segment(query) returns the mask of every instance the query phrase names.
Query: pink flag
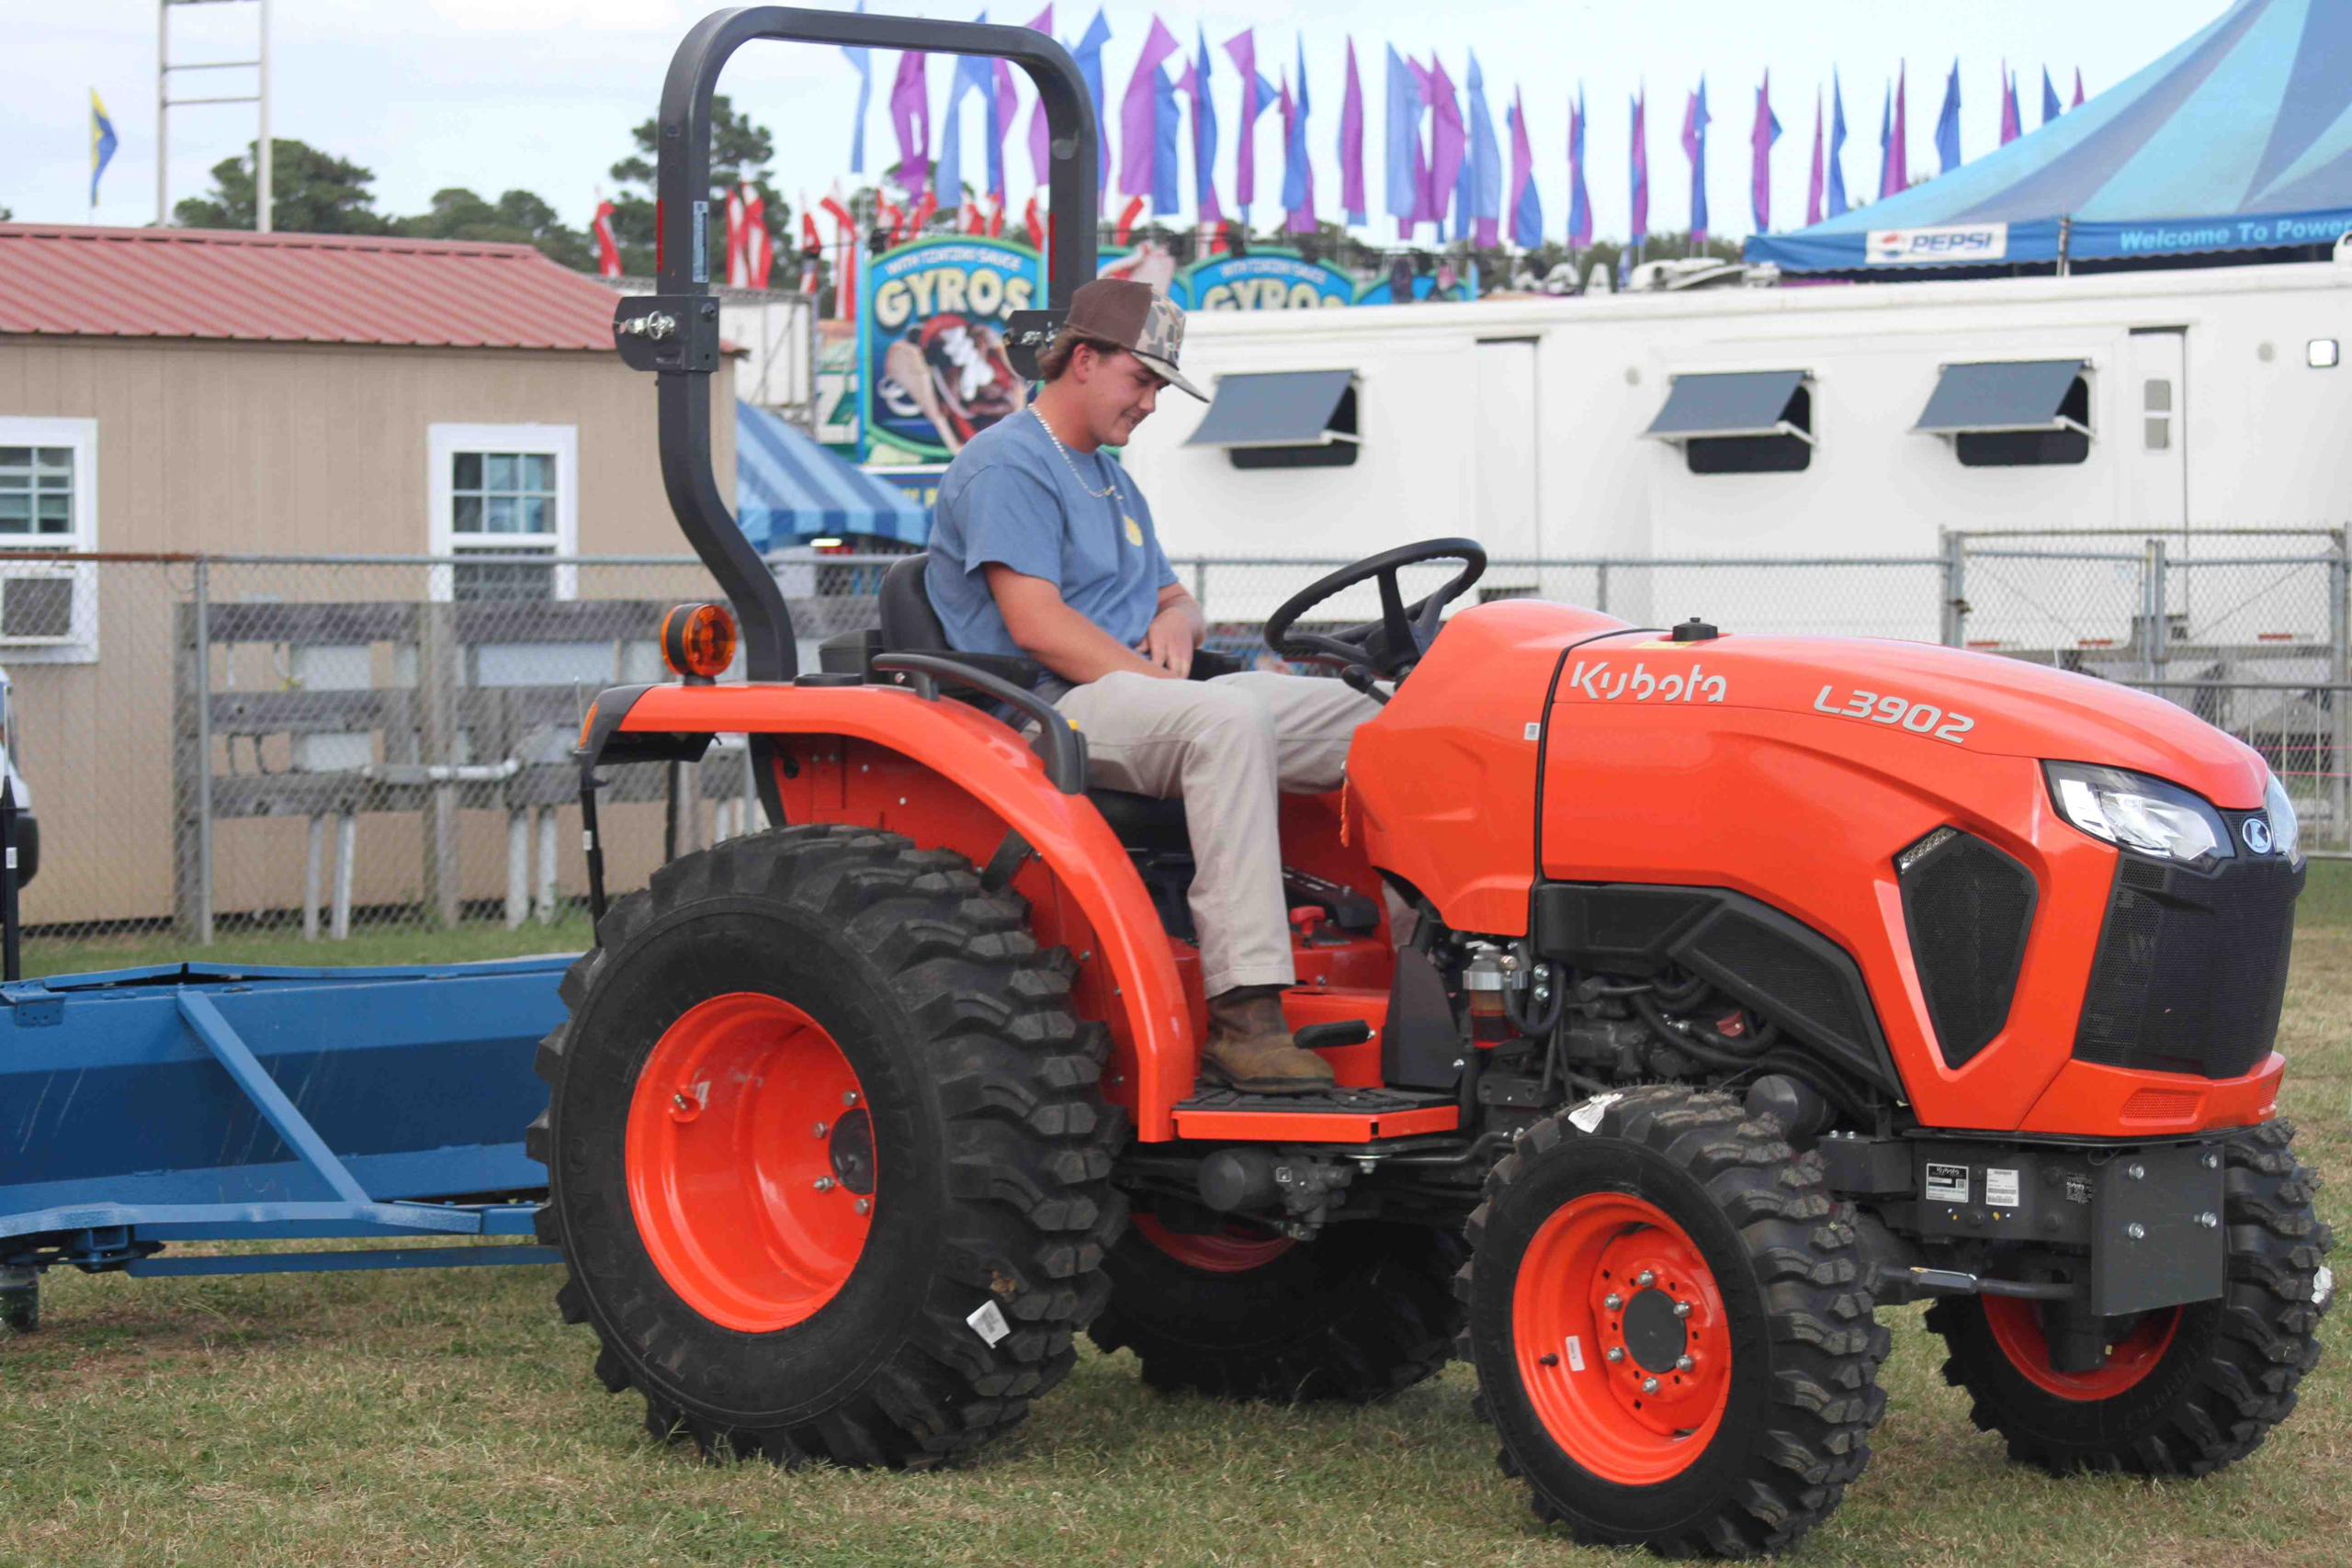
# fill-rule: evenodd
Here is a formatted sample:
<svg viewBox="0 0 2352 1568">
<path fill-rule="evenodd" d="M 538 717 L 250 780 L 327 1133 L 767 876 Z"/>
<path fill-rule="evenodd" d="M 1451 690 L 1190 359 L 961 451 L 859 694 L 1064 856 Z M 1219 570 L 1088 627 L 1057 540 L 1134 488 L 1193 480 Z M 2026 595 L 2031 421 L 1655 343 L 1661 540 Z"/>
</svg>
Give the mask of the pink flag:
<svg viewBox="0 0 2352 1568">
<path fill-rule="evenodd" d="M 1430 152 L 1425 190 L 1427 194 L 1426 218 L 1442 225 L 1453 197 L 1466 149 L 1466 130 L 1454 88 L 1440 60 L 1433 54 L 1428 76 L 1431 111 Z"/>
<path fill-rule="evenodd" d="M 1363 95 L 1351 36 L 1347 41 L 1345 89 L 1340 126 L 1339 150 L 1342 185 L 1341 197 L 1345 223 L 1359 225 L 1368 221 L 1363 165 L 1364 126 Z"/>
<path fill-rule="evenodd" d="M 1540 205 L 1530 208 L 1526 202 L 1532 175 L 1533 156 L 1521 94 L 1515 85 L 1512 104 L 1509 114 L 1511 145 L 1506 202 L 1513 244 L 1530 251 L 1542 243 Z"/>
<path fill-rule="evenodd" d="M 1816 122 L 1811 159 L 1805 223 L 1808 227 L 1822 221 L 1825 177 L 1825 163 L 1822 101 L 1817 89 L 1816 94 Z"/>
<path fill-rule="evenodd" d="M 2085 103 L 2085 94 L 2081 72 L 2078 65 L 2075 72 L 2075 89 L 2071 107 L 2079 107 Z"/>
<path fill-rule="evenodd" d="M 1254 197 L 1254 154 L 1256 119 L 1270 106 L 1261 100 L 1259 74 L 1255 67 L 1254 29 L 1246 28 L 1223 45 L 1239 73 L 1241 85 L 1240 114 L 1238 134 L 1236 198 L 1245 219 Z"/>
<path fill-rule="evenodd" d="M 1751 132 L 1751 203 L 1754 230 L 1759 233 L 1770 232 L 1770 150 L 1783 131 L 1770 105 L 1768 69 L 1757 94 L 1756 115 Z"/>
<path fill-rule="evenodd" d="M 623 268 L 617 243 L 611 221 L 615 209 L 613 203 L 600 195 L 593 226 L 598 248 L 600 275 L 607 276 L 623 276 Z"/>
<path fill-rule="evenodd" d="M 1028 141 L 1035 184 L 1042 186 L 1048 184 L 1050 165 L 1049 127 L 1041 97 L 1034 106 L 1028 130 Z M 1049 3 L 1039 15 L 1026 25 L 1030 28 L 1052 36 L 1053 6 Z"/>
<path fill-rule="evenodd" d="M 1177 41 L 1156 16 L 1122 102 L 1121 118 L 1124 155 L 1120 167 L 1119 192 L 1129 196 L 1150 197 L 1155 187 L 1157 141 L 1157 90 L 1159 66 L 1177 51 Z"/>
<path fill-rule="evenodd" d="M 1908 188 L 1907 164 L 1906 96 L 1907 90 L 1907 63 L 1899 62 L 1894 110 L 1892 150 L 1894 192 L 1898 193 Z"/>
<path fill-rule="evenodd" d="M 1999 141 L 2004 145 L 2017 139 L 2020 133 L 2020 118 L 2015 78 L 2003 62 L 2003 79 L 2004 83 L 2001 123 Z"/>
<path fill-rule="evenodd" d="M 899 148 L 899 159 L 897 178 L 902 188 L 911 194 L 923 187 L 929 178 L 931 127 L 924 53 L 919 51 L 901 53 L 890 100 L 890 109 Z"/>
</svg>

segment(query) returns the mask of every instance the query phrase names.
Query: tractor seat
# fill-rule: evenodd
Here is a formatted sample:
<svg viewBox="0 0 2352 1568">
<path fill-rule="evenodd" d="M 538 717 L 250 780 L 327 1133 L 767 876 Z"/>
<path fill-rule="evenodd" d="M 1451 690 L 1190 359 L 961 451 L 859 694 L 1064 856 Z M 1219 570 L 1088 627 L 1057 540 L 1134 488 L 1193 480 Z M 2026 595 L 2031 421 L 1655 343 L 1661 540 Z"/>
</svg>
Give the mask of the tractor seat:
<svg viewBox="0 0 2352 1568">
<path fill-rule="evenodd" d="M 882 651 L 930 653 L 956 659 L 959 654 L 950 645 L 923 584 L 928 555 L 926 551 L 901 558 L 886 571 L 878 594 Z M 1182 801 L 1095 786 L 1086 792 L 1119 840 L 1129 848 L 1182 851 L 1190 849 Z"/>
</svg>

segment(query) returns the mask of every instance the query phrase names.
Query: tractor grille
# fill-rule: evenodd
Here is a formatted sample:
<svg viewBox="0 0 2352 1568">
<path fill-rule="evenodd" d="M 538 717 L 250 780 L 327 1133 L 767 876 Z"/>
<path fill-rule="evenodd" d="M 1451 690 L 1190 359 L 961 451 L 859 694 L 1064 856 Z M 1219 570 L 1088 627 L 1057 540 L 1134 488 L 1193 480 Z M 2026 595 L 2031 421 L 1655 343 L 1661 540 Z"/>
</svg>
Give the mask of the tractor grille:
<svg viewBox="0 0 2352 1568">
<path fill-rule="evenodd" d="M 1941 1055 L 1955 1068 L 1972 1058 L 2006 1026 L 2037 901 L 2035 879 L 2024 865 L 1979 837 L 1943 828 L 1898 856 L 1901 891 L 1915 964 Z"/>
<path fill-rule="evenodd" d="M 2228 1078 L 2256 1068 L 2271 1049 L 2281 1009 L 2296 902 L 2304 873 L 2279 857 L 2238 855 L 2206 875 L 2127 853 L 2120 856 L 2073 1050 L 2077 1058 L 2113 1066 Z"/>
</svg>

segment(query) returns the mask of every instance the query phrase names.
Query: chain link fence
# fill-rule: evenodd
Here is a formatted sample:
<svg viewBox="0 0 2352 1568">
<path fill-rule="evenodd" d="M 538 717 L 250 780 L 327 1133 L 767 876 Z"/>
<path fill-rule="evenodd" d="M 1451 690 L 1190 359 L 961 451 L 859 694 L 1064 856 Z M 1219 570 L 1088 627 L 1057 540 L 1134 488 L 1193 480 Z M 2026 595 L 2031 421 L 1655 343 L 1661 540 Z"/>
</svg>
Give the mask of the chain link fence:
<svg viewBox="0 0 2352 1568">
<path fill-rule="evenodd" d="M 578 917 L 586 897 L 572 747 L 588 704 L 604 686 L 663 679 L 653 631 L 668 605 L 716 595 L 716 583 L 692 558 L 13 558 L 0 564 L 0 659 L 11 676 L 9 740 L 41 827 L 41 867 L 21 900 L 29 942 L 87 945 L 90 965 L 126 942 L 199 949 L 224 934 L 264 932 L 331 943 L 354 932 L 548 925 Z M 1468 602 L 1520 595 L 1587 604 L 1644 626 L 1695 615 L 1740 633 L 1870 636 L 1950 642 L 2089 674 L 2165 695 L 2257 749 L 2297 796 L 2314 842 L 2346 844 L 2346 558 L 2340 533 L 2164 536 L 1952 536 L 1935 558 L 1493 561 Z M 666 856 L 763 826 L 741 738 L 723 738 L 699 765 L 610 767 L 601 812 L 612 889 L 638 886 Z M 1213 558 L 1174 563 L 1206 611 L 1215 647 L 1263 658 L 1262 625 L 1282 603 L 1346 561 Z M 774 563 L 811 670 L 820 640 L 877 625 L 876 592 L 893 557 L 797 555 Z M 1366 583 L 1315 611 L 1322 627 L 1377 618 L 1378 593 Z M 1408 601 L 1441 585 L 1455 568 L 1438 562 L 1403 574 Z M 576 925 L 549 945 L 583 940 Z"/>
</svg>

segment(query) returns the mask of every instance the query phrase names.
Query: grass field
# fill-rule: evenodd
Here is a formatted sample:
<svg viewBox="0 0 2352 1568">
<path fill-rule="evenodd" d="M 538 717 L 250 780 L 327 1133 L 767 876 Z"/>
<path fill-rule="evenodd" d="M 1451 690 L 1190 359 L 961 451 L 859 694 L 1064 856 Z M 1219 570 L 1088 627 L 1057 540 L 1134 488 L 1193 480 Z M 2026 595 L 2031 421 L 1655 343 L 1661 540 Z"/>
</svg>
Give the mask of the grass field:
<svg viewBox="0 0 2352 1568">
<path fill-rule="evenodd" d="M 1464 1367 L 1377 1408 L 1283 1410 L 1156 1396 L 1141 1387 L 1131 1357 L 1090 1354 L 1018 1433 L 968 1469 L 930 1476 L 704 1465 L 643 1437 L 635 1399 L 608 1399 L 590 1375 L 591 1337 L 555 1319 L 553 1269 L 525 1269 L 172 1281 L 52 1275 L 40 1335 L 0 1342 L 0 1564 L 761 1564 L 1241 1563 L 1503 1565 L 1618 1561 L 1536 1525 L 1469 1411 L 1472 1378 Z M 2342 1320 L 2295 1416 L 2253 1459 L 2200 1483 L 2051 1479 L 2011 1465 L 1939 1377 L 1939 1344 L 1906 1308 L 1891 1312 L 1890 1405 L 1867 1474 L 1796 1555 L 1806 1562 L 1924 1565 L 2344 1563 L 2352 1537 L 2352 1374 Z M 2318 865 L 2306 896 L 2281 1043 L 2291 1061 L 2284 1100 L 2307 1161 L 2352 1171 L 2352 867 Z M 344 948 L 266 942 L 210 954 L 232 963 L 410 962 L 576 947 L 571 931 L 368 940 Z M 2338 1234 L 2352 1234 L 2346 1180 L 2321 1196 Z M 164 953 L 93 963 L 163 962 Z"/>
</svg>

